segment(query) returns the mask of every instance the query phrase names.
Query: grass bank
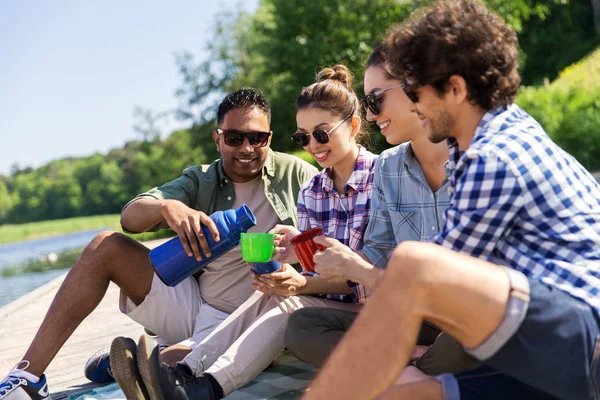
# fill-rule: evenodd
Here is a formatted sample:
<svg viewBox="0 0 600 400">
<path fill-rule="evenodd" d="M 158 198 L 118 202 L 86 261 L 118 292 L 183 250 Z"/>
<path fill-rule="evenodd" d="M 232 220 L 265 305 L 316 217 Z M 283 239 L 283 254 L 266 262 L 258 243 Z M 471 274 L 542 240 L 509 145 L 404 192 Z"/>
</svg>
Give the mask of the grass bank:
<svg viewBox="0 0 600 400">
<path fill-rule="evenodd" d="M 119 223 L 120 215 L 118 214 L 95 216 L 79 217 L 57 220 L 44 221 L 13 225 L 4 225 L 0 226 L 0 244 L 12 243 L 26 240 L 78 232 L 99 229 L 106 229 L 121 232 L 120 221 Z M 171 231 L 167 230 L 154 233 L 145 233 L 134 235 L 128 235 L 138 240 L 143 241 L 172 236 L 175 234 Z"/>
</svg>

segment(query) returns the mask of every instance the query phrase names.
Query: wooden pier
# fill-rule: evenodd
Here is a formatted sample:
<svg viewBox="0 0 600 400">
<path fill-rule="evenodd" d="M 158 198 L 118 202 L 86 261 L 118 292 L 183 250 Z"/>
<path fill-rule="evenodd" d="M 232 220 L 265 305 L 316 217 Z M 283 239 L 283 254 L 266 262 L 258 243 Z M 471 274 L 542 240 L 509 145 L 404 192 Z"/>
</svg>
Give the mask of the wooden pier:
<svg viewBox="0 0 600 400">
<path fill-rule="evenodd" d="M 53 400 L 65 399 L 70 395 L 99 386 L 87 380 L 84 375 L 84 367 L 86 362 L 93 353 L 110 344 L 115 336 L 128 336 L 137 339 L 143 331 L 142 327 L 121 313 L 118 307 L 119 289 L 116 285 L 111 284 L 105 297 L 92 314 L 85 319 L 49 366 L 46 372 Z M 2 378 L 20 361 L 32 340 L 65 276 L 66 273 L 20 298 L 0 308 L 0 374 Z M 165 239 L 143 243 L 151 248 L 165 241 Z"/>
</svg>

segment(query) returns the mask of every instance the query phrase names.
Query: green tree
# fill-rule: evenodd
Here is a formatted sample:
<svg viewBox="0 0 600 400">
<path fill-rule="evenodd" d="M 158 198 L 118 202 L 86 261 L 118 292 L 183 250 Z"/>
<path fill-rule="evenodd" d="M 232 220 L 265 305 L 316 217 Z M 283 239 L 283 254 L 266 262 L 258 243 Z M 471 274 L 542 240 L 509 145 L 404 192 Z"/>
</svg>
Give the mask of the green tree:
<svg viewBox="0 0 600 400">
<path fill-rule="evenodd" d="M 178 114 L 180 118 L 192 122 L 193 130 L 214 128 L 215 108 L 222 95 L 243 86 L 253 86 L 263 91 L 273 105 L 273 148 L 288 151 L 295 148 L 289 137 L 295 128 L 295 113 L 294 100 L 302 87 L 312 83 L 315 73 L 321 67 L 340 62 L 346 64 L 356 75 L 356 89 L 360 94 L 364 63 L 371 50 L 383 38 L 389 26 L 403 21 L 415 8 L 431 4 L 433 0 L 417 0 L 410 2 L 394 0 L 317 0 L 309 2 L 302 0 L 263 0 L 255 13 L 228 13 L 219 18 L 214 36 L 207 46 L 210 58 L 198 65 L 190 54 L 179 55 L 176 61 L 183 81 L 177 92 L 181 105 Z M 592 2 L 581 2 L 574 0 L 485 0 L 486 4 L 506 20 L 517 31 L 522 47 L 522 74 L 524 84 L 540 83 L 546 77 L 553 79 L 561 69 L 579 59 L 599 43 L 597 34 L 593 31 Z M 375 135 L 379 142 L 378 151 L 386 147 L 382 137 Z M 200 144 L 208 155 L 213 155 L 210 145 Z M 206 129 L 200 136 L 208 134 Z"/>
<path fill-rule="evenodd" d="M 9 193 L 7 185 L 4 181 L 0 180 L 0 224 L 4 223 L 6 218 L 10 211 L 13 205 L 13 200 L 11 194 Z"/>
</svg>

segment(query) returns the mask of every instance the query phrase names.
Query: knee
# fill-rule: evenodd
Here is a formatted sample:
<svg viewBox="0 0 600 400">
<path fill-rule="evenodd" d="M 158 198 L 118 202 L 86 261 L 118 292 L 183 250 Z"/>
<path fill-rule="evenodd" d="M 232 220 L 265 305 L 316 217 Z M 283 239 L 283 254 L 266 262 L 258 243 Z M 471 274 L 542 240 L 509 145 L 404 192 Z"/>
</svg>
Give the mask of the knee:
<svg viewBox="0 0 600 400">
<path fill-rule="evenodd" d="M 90 244 L 90 246 L 97 248 L 100 247 L 113 246 L 123 242 L 126 237 L 126 235 L 117 232 L 111 231 L 103 231 L 96 235 Z"/>
<path fill-rule="evenodd" d="M 407 241 L 399 244 L 391 254 L 387 267 L 386 280 L 392 280 L 397 284 L 402 286 L 407 285 L 414 287 L 416 289 L 425 289 L 430 276 L 433 273 L 432 268 L 434 268 L 433 256 L 439 246 L 428 243 Z"/>
<path fill-rule="evenodd" d="M 297 354 L 300 350 L 304 348 L 304 344 L 315 339 L 310 337 L 310 331 L 312 331 L 317 324 L 313 310 L 310 308 L 304 308 L 296 311 L 291 314 L 288 321 L 284 336 L 284 341 L 285 345 L 292 353 Z"/>
<path fill-rule="evenodd" d="M 97 260 L 117 254 L 121 253 L 126 242 L 130 240 L 126 235 L 112 231 L 104 231 L 97 234 L 84 250 L 83 256 L 84 255 L 92 256 Z"/>
</svg>

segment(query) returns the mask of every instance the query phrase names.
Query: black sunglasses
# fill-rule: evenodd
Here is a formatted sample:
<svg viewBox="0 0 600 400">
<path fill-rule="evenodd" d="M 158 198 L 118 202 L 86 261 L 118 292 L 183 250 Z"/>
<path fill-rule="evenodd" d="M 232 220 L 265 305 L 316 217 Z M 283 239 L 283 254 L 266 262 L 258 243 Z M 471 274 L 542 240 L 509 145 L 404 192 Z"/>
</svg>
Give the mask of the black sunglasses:
<svg viewBox="0 0 600 400">
<path fill-rule="evenodd" d="M 439 86 L 441 82 L 448 80 L 453 74 L 445 74 L 440 76 L 435 77 L 428 80 L 423 84 L 419 85 L 415 84 L 407 84 L 403 85 L 403 89 L 408 98 L 415 104 L 419 102 L 419 99 L 417 91 L 418 89 L 427 85 Z"/>
<path fill-rule="evenodd" d="M 223 135 L 225 143 L 229 146 L 235 147 L 240 146 L 244 141 L 246 137 L 249 143 L 254 147 L 265 147 L 268 143 L 269 138 L 273 132 L 252 131 L 254 132 L 244 132 L 239 130 L 231 129 L 225 130 L 217 128 L 216 130 L 217 134 Z"/>
<path fill-rule="evenodd" d="M 329 142 L 329 135 L 336 129 L 344 122 L 353 115 L 351 114 L 347 116 L 328 131 L 323 129 L 319 129 L 312 132 L 312 135 L 318 143 L 325 144 Z M 292 135 L 292 139 L 298 144 L 303 147 L 309 144 L 311 135 L 304 132 L 297 131 Z"/>
<path fill-rule="evenodd" d="M 380 106 L 384 100 L 382 95 L 386 92 L 399 87 L 405 88 L 403 84 L 399 84 L 394 86 L 384 89 L 379 90 L 368 94 L 360 100 L 366 112 L 368 109 L 375 115 L 379 115 L 381 111 Z"/>
</svg>

